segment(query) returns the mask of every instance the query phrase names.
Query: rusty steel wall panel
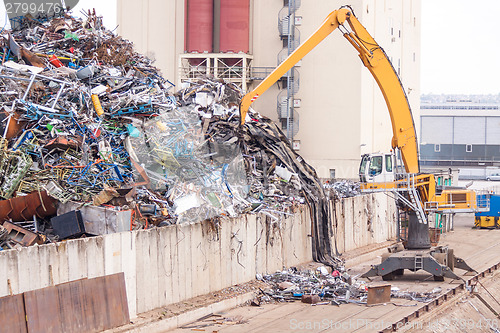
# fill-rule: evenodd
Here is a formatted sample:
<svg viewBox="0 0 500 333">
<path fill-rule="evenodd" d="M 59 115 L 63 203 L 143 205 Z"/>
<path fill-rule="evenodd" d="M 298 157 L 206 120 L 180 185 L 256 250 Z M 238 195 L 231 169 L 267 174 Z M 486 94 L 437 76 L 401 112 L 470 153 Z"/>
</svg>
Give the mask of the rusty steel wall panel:
<svg viewBox="0 0 500 333">
<path fill-rule="evenodd" d="M 115 274 L 81 281 L 81 285 L 84 292 L 82 302 L 84 314 L 86 318 L 90 318 L 88 332 L 93 331 L 100 331 L 117 327 L 126 324 L 130 323 L 125 285 L 124 272 Z"/>
<path fill-rule="evenodd" d="M 84 305 L 84 295 L 85 291 L 82 284 L 82 280 L 75 281 L 66 283 L 56 286 L 58 292 L 61 326 L 64 332 L 89 332 L 91 329 L 88 322 L 92 322 L 92 318 L 87 318 Z"/>
<path fill-rule="evenodd" d="M 45 288 L 27 292 L 24 293 L 24 297 L 27 321 L 27 325 L 29 333 L 48 332 L 54 333 L 63 332 L 61 325 L 60 312 L 60 308 L 57 288 L 53 286 Z"/>
<path fill-rule="evenodd" d="M 124 272 L 116 274 L 90 279 L 83 279 L 32 291 L 19 295 L 0 298 L 0 332 L 4 331 L 5 325 L 9 325 L 7 332 L 27 332 L 34 333 L 49 332 L 53 333 L 64 332 L 97 332 L 121 326 L 130 322 L 126 293 Z"/>
<path fill-rule="evenodd" d="M 106 290 L 104 280 L 104 278 L 100 277 L 87 280 L 83 282 L 84 288 L 86 292 L 84 302 L 86 315 L 92 318 L 93 323 L 93 327 L 96 331 L 100 331 L 112 328 L 111 324 L 108 319 L 108 307 L 106 303 Z"/>
<path fill-rule="evenodd" d="M 0 331 L 3 332 L 23 333 L 27 332 L 27 328 L 25 316 L 24 302 L 23 295 L 19 294 L 20 295 L 8 296 L 0 298 Z"/>
<path fill-rule="evenodd" d="M 109 321 L 112 326 L 108 328 L 120 326 L 126 324 L 130 322 L 127 299 L 124 274 L 122 271 L 121 273 L 110 275 L 103 277 L 105 281 L 107 312 L 109 317 Z"/>
</svg>

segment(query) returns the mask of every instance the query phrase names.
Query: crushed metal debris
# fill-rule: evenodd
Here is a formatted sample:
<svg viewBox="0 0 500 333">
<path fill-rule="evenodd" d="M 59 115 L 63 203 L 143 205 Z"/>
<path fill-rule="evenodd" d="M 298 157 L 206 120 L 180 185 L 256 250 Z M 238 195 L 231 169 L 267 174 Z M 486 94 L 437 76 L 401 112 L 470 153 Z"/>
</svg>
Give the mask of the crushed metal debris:
<svg viewBox="0 0 500 333">
<path fill-rule="evenodd" d="M 342 270 L 334 270 L 330 273 L 325 266 L 320 266 L 315 270 L 307 269 L 299 270 L 294 267 L 271 274 L 262 275 L 257 273 L 256 279 L 267 283 L 269 287 L 260 289 L 260 293 L 250 302 L 250 305 L 257 306 L 268 303 L 279 302 L 293 302 L 298 301 L 314 305 L 333 305 L 338 306 L 342 304 L 352 303 L 363 305 L 367 304 L 368 290 L 368 285 L 363 280 L 358 280 Z M 391 298 L 395 298 L 406 299 L 426 303 L 433 301 L 442 292 L 441 288 L 436 288 L 430 292 L 418 292 L 402 291 L 397 287 L 393 286 L 391 289 Z"/>
<path fill-rule="evenodd" d="M 356 182 L 348 180 L 339 180 L 334 182 L 326 181 L 323 185 L 326 192 L 332 199 L 338 199 L 356 196 L 361 194 L 360 185 Z"/>
</svg>

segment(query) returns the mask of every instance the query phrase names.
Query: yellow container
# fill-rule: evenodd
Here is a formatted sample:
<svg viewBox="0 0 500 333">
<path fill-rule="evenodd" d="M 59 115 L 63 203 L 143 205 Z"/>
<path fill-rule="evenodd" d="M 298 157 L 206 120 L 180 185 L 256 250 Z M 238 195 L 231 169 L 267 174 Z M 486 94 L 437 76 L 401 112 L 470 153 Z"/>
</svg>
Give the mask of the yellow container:
<svg viewBox="0 0 500 333">
<path fill-rule="evenodd" d="M 500 217 L 488 216 L 476 216 L 475 219 L 475 228 L 500 228 L 500 226 L 498 222 L 499 218 Z"/>
<path fill-rule="evenodd" d="M 91 96 L 94 107 L 94 108 L 96 112 L 99 117 L 104 114 L 104 111 L 100 102 L 98 95 L 92 94 Z"/>
</svg>

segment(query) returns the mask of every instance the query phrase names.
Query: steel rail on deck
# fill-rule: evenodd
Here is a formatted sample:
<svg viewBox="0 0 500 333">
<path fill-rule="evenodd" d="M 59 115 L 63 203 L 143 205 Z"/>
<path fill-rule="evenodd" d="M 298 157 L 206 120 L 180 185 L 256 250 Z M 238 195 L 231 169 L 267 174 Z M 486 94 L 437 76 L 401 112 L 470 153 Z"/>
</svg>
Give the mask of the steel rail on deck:
<svg viewBox="0 0 500 333">
<path fill-rule="evenodd" d="M 457 295 L 458 291 L 462 292 L 467 289 L 465 288 L 470 286 L 471 282 L 477 281 L 481 278 L 485 277 L 487 273 L 491 273 L 496 270 L 498 270 L 500 266 L 500 262 L 495 264 L 471 277 L 469 280 L 462 282 L 456 286 L 445 293 L 441 295 L 432 301 L 420 307 L 410 314 L 394 322 L 390 326 L 378 332 L 381 333 L 394 332 L 401 328 L 405 328 L 408 322 L 414 319 L 419 318 L 423 314 L 427 313 L 440 306 L 446 303 L 450 299 Z"/>
</svg>

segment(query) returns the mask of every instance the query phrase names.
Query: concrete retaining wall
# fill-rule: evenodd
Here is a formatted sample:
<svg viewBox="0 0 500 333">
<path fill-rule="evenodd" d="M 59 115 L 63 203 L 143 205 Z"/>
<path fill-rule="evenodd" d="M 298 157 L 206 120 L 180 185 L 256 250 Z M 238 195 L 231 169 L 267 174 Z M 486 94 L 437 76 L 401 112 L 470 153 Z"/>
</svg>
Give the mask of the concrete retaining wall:
<svg viewBox="0 0 500 333">
<path fill-rule="evenodd" d="M 252 280 L 256 273 L 271 272 L 312 260 L 310 231 L 311 223 L 308 208 L 300 207 L 294 215 L 279 222 L 274 222 L 264 215 L 248 215 L 233 219 L 224 219 L 220 221 L 221 228 L 216 228 L 209 222 L 184 224 L 155 229 L 119 233 L 83 239 L 71 240 L 57 244 L 42 245 L 0 252 L 0 296 L 20 293 L 74 280 L 101 276 L 124 271 L 131 319 L 142 312 Z M 394 237 L 394 203 L 382 193 L 343 200 L 335 206 L 338 223 L 336 237 L 339 251 L 346 251 Z"/>
<path fill-rule="evenodd" d="M 396 221 L 397 218 L 395 201 L 383 192 L 371 195 L 365 195 L 349 198 L 336 203 L 334 212 L 337 224 L 336 231 L 332 238 L 332 245 L 336 238 L 338 251 L 342 253 L 356 249 L 368 245 L 385 242 L 390 239 L 395 239 L 397 226 Z M 332 203 L 332 210 L 334 204 Z"/>
</svg>

